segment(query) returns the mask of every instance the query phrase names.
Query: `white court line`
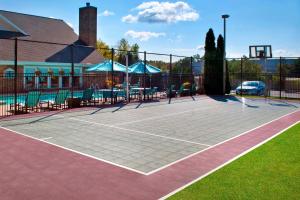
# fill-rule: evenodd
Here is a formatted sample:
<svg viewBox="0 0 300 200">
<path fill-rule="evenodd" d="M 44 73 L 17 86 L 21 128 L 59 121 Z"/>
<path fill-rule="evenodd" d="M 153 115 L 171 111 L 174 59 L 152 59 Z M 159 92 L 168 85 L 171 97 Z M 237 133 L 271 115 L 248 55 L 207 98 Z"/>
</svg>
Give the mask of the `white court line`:
<svg viewBox="0 0 300 200">
<path fill-rule="evenodd" d="M 216 144 L 208 147 L 209 148 L 204 149 L 189 155 L 183 158 L 173 162 L 155 170 L 151 171 L 147 173 L 125 166 L 118 164 L 102 159 L 84 153 L 71 149 L 52 143 L 45 141 L 39 139 L 10 129 L 3 127 L 0 124 L 0 128 L 1 128 L 29 138 L 43 142 L 60 148 L 86 156 L 92 158 L 96 160 L 102 161 L 109 164 L 123 168 L 128 170 L 131 171 L 147 176 L 157 172 L 163 169 L 175 164 L 179 162 L 209 149 L 226 142 L 234 139 L 245 134 L 263 126 L 285 117 L 294 113 L 298 112 L 300 109 L 298 109 L 294 111 L 290 113 L 289 113 L 270 121 L 252 129 L 235 136 L 226 140 Z"/>
<path fill-rule="evenodd" d="M 48 137 L 44 138 L 40 138 L 39 140 L 44 140 L 42 141 L 48 140 L 54 138 L 52 137 Z"/>
<path fill-rule="evenodd" d="M 186 113 L 193 112 L 201 110 L 206 110 L 202 108 L 198 109 L 189 110 L 175 113 L 173 113 L 165 115 L 161 115 L 154 117 L 145 118 L 138 120 L 137 120 L 126 122 L 116 124 L 117 126 L 121 125 L 125 125 L 139 122 L 151 120 L 155 119 L 159 119 L 171 116 L 174 116 Z M 221 106 L 217 106 L 215 107 L 219 107 Z"/>
<path fill-rule="evenodd" d="M 166 165 L 162 167 L 156 169 L 147 173 L 147 175 L 150 175 L 168 167 L 182 161 L 200 153 L 204 151 L 208 150 L 224 143 L 229 141 L 246 134 L 254 130 L 262 127 L 268 124 L 285 117 L 289 115 L 297 112 L 300 111 L 300 109 L 298 109 L 290 113 L 284 115 L 268 122 L 254 128 L 237 135 L 228 139 L 213 145 L 207 148 L 194 153 L 180 159 Z"/>
<path fill-rule="evenodd" d="M 281 134 L 287 130 L 300 122 L 300 121 L 298 121 L 286 128 L 269 138 L 254 146 L 247 150 L 235 157 L 229 160 L 223 164 L 210 171 L 203 175 L 197 178 L 181 187 L 166 195 L 160 198 L 159 200 L 163 200 L 168 198 L 169 197 L 182 190 L 196 182 L 202 179 L 218 170 L 234 161 L 248 153 L 253 150 L 259 147 Z"/>
<path fill-rule="evenodd" d="M 183 142 L 193 144 L 204 146 L 210 147 L 211 145 L 200 143 L 190 141 L 181 139 L 179 139 L 171 137 L 159 135 L 147 132 L 135 130 L 119 127 L 111 125 L 104 124 L 96 122 L 86 121 L 88 120 L 83 120 L 76 118 L 68 118 L 77 121 L 83 122 L 96 125 L 112 128 L 128 131 L 130 135 L 131 134 L 140 133 L 140 134 L 149 135 L 166 139 L 170 139 L 171 140 Z"/>
<path fill-rule="evenodd" d="M 87 154 L 62 146 L 49 142 L 24 134 L 17 131 L 12 130 L 2 126 L 0 126 L 0 128 L 23 136 L 29 138 L 54 146 L 62 149 L 76 153 L 90 158 L 104 162 L 118 167 L 123 168 L 130 171 L 140 174 L 144 175 L 148 175 L 146 173 L 129 167 L 121 165 L 121 164 L 114 163 L 100 158 Z"/>
</svg>

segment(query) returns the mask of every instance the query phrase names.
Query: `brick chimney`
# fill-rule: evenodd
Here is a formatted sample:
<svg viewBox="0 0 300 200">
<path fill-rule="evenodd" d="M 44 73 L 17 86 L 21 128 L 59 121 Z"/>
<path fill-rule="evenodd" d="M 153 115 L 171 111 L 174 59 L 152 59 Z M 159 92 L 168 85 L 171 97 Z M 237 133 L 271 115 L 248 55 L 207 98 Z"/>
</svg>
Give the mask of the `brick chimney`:
<svg viewBox="0 0 300 200">
<path fill-rule="evenodd" d="M 87 45 L 90 46 L 96 47 L 97 35 L 97 8 L 92 6 L 90 6 L 90 3 L 86 3 L 86 7 L 79 8 L 79 39 Z"/>
</svg>

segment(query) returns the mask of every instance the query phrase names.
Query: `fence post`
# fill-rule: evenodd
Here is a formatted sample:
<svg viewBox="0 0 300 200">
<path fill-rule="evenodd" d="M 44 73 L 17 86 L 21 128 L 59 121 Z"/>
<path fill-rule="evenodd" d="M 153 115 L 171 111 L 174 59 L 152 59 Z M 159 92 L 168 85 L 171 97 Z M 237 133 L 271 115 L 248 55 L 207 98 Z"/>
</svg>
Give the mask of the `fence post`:
<svg viewBox="0 0 300 200">
<path fill-rule="evenodd" d="M 74 95 L 74 44 L 72 44 L 71 47 L 71 99 L 73 99 Z"/>
<path fill-rule="evenodd" d="M 280 100 L 282 97 L 282 57 L 280 57 L 279 73 L 279 79 L 280 77 L 279 82 L 280 96 Z"/>
<path fill-rule="evenodd" d="M 241 92 L 240 93 L 242 97 L 243 95 L 243 91 L 242 93 L 243 87 L 242 88 L 243 84 L 242 86 L 243 80 L 243 58 L 241 58 L 240 67 L 240 71 L 241 69 L 240 74 L 241 88 Z"/>
<path fill-rule="evenodd" d="M 114 88 L 114 48 L 111 49 L 112 53 L 112 58 L 111 56 L 112 63 L 111 78 L 112 82 L 111 85 L 111 104 L 114 104 L 114 90 L 113 92 Z"/>
<path fill-rule="evenodd" d="M 14 69 L 15 73 L 14 82 L 14 113 L 16 116 L 17 112 L 17 88 L 18 90 L 17 86 L 18 70 L 17 65 L 19 64 L 17 63 L 18 57 L 18 40 L 19 39 L 15 38 L 14 51 Z"/>
<path fill-rule="evenodd" d="M 193 96 L 193 90 L 192 92 L 193 88 L 194 81 L 193 66 L 193 57 L 190 57 L 190 61 L 191 73 L 191 77 L 190 92 L 190 96 Z"/>
<path fill-rule="evenodd" d="M 144 90 L 143 89 L 144 102 L 146 99 L 146 84 L 145 86 L 146 83 L 146 79 L 145 81 L 146 77 L 146 56 L 147 54 L 145 50 L 144 52 L 144 76 L 143 80 Z"/>
<path fill-rule="evenodd" d="M 169 103 L 171 103 L 172 95 L 172 86 L 171 88 L 173 79 L 172 76 L 172 54 L 170 54 L 170 58 L 169 69 L 169 82 L 168 87 L 169 93 L 168 91 L 169 95 Z"/>
</svg>

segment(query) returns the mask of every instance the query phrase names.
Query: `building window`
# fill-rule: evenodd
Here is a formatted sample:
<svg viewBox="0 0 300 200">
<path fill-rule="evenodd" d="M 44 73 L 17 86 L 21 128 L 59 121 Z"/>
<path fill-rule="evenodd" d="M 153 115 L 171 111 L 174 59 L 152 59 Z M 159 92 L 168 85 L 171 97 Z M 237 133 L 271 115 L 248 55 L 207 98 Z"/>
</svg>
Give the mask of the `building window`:
<svg viewBox="0 0 300 200">
<path fill-rule="evenodd" d="M 4 77 L 8 79 L 13 79 L 15 76 L 15 71 L 13 69 L 9 68 L 5 70 L 4 73 Z"/>
</svg>

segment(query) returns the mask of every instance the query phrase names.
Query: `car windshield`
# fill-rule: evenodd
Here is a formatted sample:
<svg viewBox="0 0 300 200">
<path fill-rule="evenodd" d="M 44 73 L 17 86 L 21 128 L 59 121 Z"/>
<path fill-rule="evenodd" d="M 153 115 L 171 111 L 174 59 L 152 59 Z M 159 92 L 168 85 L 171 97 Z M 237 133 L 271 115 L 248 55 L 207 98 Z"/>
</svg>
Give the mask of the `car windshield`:
<svg viewBox="0 0 300 200">
<path fill-rule="evenodd" d="M 246 86 L 254 86 L 254 87 L 258 86 L 258 82 L 245 82 L 241 85 Z"/>
</svg>

